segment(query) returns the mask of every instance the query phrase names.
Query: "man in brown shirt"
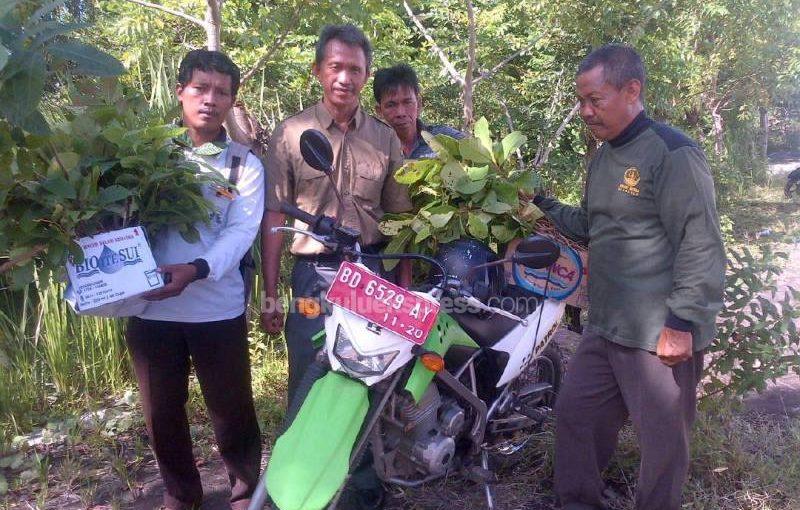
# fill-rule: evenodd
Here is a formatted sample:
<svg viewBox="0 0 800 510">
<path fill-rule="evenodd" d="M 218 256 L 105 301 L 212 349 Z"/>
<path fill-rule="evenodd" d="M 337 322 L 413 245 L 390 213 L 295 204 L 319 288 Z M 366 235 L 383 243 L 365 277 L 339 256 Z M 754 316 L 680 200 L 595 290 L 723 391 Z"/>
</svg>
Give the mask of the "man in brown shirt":
<svg viewBox="0 0 800 510">
<path fill-rule="evenodd" d="M 292 204 L 312 214 L 323 214 L 341 219 L 343 225 L 360 230 L 363 250 L 375 252 L 381 248 L 384 241 L 377 224 L 385 212 L 404 212 L 412 209 L 406 188 L 395 181 L 392 175 L 403 163 L 402 145 L 392 128 L 364 112 L 359 103 L 359 94 L 368 78 L 372 52 L 370 43 L 361 31 L 351 24 L 324 27 L 317 44 L 313 72 L 324 90 L 321 102 L 284 121 L 273 134 L 266 160 L 267 182 L 267 205 L 262 227 L 262 267 L 264 278 L 266 307 L 262 315 L 262 326 L 269 333 L 280 333 L 284 313 L 277 301 L 277 288 L 283 235 L 271 233 L 271 227 L 283 225 L 286 218 L 279 212 L 281 202 Z M 296 260 L 292 275 L 293 298 L 321 300 L 341 262 L 336 256 L 326 253 L 324 247 L 309 237 L 296 235 L 290 249 Z M 290 308 L 285 329 L 289 360 L 289 397 L 291 401 L 304 372 L 315 356 L 311 338 L 324 327 L 324 317 L 309 318 Z M 339 204 L 328 177 L 304 163 L 299 148 L 300 134 L 310 128 L 321 130 L 332 143 L 334 155 L 334 181 L 343 198 L 343 204 Z M 305 228 L 304 224 L 296 220 L 296 227 Z"/>
</svg>

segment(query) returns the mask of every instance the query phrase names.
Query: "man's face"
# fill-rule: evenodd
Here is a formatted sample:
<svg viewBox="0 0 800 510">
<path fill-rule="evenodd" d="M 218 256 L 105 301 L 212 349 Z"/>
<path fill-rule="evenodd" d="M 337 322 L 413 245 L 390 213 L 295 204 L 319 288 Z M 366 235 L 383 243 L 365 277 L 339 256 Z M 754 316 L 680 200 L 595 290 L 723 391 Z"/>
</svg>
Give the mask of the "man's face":
<svg viewBox="0 0 800 510">
<path fill-rule="evenodd" d="M 184 126 L 202 132 L 214 133 L 218 132 L 235 99 L 232 93 L 232 76 L 214 71 L 208 72 L 194 69 L 190 82 L 184 85 L 178 84 L 176 91 L 182 107 L 182 117 Z"/>
<path fill-rule="evenodd" d="M 576 77 L 576 91 L 580 105 L 580 115 L 594 136 L 600 141 L 615 139 L 642 109 L 640 101 L 641 84 L 636 80 L 632 80 L 621 89 L 617 89 L 605 80 L 602 66 L 598 65 Z"/>
<path fill-rule="evenodd" d="M 367 66 L 366 55 L 361 47 L 348 45 L 334 38 L 325 45 L 325 56 L 320 63 L 313 66 L 313 71 L 323 88 L 323 99 L 336 108 L 348 109 L 357 107 L 359 100 L 359 95 L 369 76 Z"/>
<path fill-rule="evenodd" d="M 415 132 L 417 123 L 421 110 L 421 102 L 413 88 L 405 85 L 401 85 L 383 93 L 380 101 L 376 106 L 377 113 L 391 126 L 399 133 Z"/>
</svg>

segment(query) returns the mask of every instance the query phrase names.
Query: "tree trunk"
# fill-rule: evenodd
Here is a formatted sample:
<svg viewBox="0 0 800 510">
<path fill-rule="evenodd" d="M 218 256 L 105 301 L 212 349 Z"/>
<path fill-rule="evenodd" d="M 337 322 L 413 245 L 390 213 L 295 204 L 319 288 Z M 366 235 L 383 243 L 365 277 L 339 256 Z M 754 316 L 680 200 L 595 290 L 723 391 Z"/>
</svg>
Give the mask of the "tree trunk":
<svg viewBox="0 0 800 510">
<path fill-rule="evenodd" d="M 719 105 L 717 105 L 711 109 L 712 125 L 712 131 L 714 139 L 714 151 L 716 156 L 721 156 L 725 153 L 724 136 L 724 119 L 720 110 Z"/>
<path fill-rule="evenodd" d="M 207 5 L 205 15 L 205 28 L 207 39 L 207 50 L 220 51 L 221 15 L 221 9 L 223 0 L 207 0 Z"/>
<path fill-rule="evenodd" d="M 761 143 L 761 155 L 765 160 L 768 156 L 769 144 L 769 118 L 768 109 L 763 106 L 759 108 L 760 119 L 761 133 L 762 138 Z"/>
<path fill-rule="evenodd" d="M 464 126 L 465 130 L 471 131 L 474 120 L 473 91 L 473 78 L 476 60 L 476 30 L 474 12 L 472 0 L 466 0 L 467 13 L 469 22 L 468 27 L 468 41 L 467 66 L 464 78 L 463 100 L 464 106 L 463 112 L 464 118 Z"/>
</svg>

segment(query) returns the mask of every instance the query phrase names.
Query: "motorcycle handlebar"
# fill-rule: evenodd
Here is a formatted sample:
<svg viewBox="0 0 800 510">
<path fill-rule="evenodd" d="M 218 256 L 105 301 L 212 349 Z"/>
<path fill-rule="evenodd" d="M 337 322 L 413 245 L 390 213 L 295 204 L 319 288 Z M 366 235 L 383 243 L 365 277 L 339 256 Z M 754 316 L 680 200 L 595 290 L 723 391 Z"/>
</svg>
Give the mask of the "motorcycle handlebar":
<svg viewBox="0 0 800 510">
<path fill-rule="evenodd" d="M 305 223 L 313 229 L 315 226 L 319 218 L 316 216 L 306 212 L 302 210 L 295 206 L 285 203 L 281 203 L 280 208 L 280 212 L 284 214 L 288 215 Z"/>
</svg>

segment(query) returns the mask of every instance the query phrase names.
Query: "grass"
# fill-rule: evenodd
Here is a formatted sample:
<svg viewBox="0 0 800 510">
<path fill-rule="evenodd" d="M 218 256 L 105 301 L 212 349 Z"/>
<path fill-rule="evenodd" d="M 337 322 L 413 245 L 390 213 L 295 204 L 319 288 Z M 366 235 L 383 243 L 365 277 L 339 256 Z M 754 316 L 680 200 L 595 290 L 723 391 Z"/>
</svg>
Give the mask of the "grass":
<svg viewBox="0 0 800 510">
<path fill-rule="evenodd" d="M 30 430 L 35 425 L 54 415 L 86 407 L 110 394 L 120 393 L 131 385 L 130 372 L 123 341 L 123 321 L 87 317 L 79 317 L 72 313 L 61 298 L 62 284 L 47 283 L 36 294 L 32 286 L 18 292 L 4 291 L 0 300 L 0 381 L 0 444 L 6 444 L 16 434 Z"/>
</svg>

